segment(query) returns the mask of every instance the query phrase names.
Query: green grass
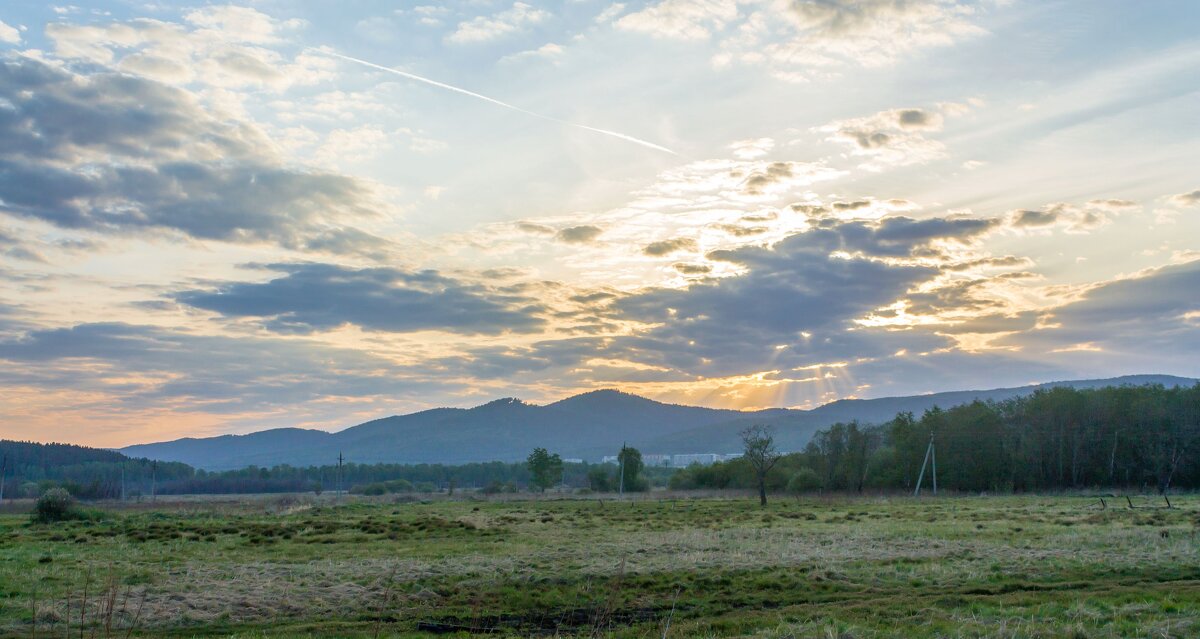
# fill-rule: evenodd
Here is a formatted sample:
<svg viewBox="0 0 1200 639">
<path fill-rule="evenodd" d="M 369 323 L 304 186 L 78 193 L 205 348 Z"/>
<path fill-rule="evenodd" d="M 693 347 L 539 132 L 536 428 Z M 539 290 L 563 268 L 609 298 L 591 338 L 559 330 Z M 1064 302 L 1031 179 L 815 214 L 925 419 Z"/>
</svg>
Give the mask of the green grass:
<svg viewBox="0 0 1200 639">
<path fill-rule="evenodd" d="M 87 636 L 132 636 L 327 637 L 423 636 L 802 637 L 1192 637 L 1200 635 L 1200 498 L 1180 497 L 1174 509 L 1100 509 L 1078 497 L 927 498 L 777 499 L 765 510 L 749 499 L 438 501 L 427 503 L 358 502 L 335 507 L 248 502 L 238 505 L 197 502 L 158 505 L 158 509 L 107 509 L 99 519 L 33 526 L 25 515 L 0 515 L 0 635 L 33 636 L 35 606 L 38 637 L 78 633 L 82 614 Z"/>
</svg>

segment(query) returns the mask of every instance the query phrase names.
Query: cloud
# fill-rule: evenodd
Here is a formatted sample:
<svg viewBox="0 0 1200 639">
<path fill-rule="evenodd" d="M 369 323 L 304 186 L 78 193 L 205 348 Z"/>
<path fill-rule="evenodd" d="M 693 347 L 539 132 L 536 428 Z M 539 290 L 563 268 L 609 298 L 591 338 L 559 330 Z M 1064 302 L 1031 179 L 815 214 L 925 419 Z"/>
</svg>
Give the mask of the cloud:
<svg viewBox="0 0 1200 639">
<path fill-rule="evenodd" d="M 1195 206 L 1200 204 L 1200 189 L 1192 191 L 1178 194 L 1168 197 L 1169 201 L 1178 206 L 1187 207 Z"/>
<path fill-rule="evenodd" d="M 673 238 L 675 239 L 666 240 L 650 243 L 643 248 L 643 254 L 656 257 L 668 255 L 675 252 L 682 251 L 694 251 L 698 249 L 698 244 L 694 239 L 686 238 Z"/>
<path fill-rule="evenodd" d="M 0 255 L 19 260 L 42 263 L 47 262 L 46 258 L 34 249 L 26 242 L 0 228 Z"/>
<path fill-rule="evenodd" d="M 1040 227 L 1049 226 L 1057 222 L 1059 217 L 1057 212 L 1051 211 L 1020 210 L 1012 213 L 1011 224 L 1017 227 Z"/>
<path fill-rule="evenodd" d="M 490 16 L 478 16 L 468 21 L 460 22 L 454 32 L 446 38 L 451 42 L 461 44 L 487 42 L 518 32 L 529 26 L 543 22 L 550 17 L 550 13 L 522 2 L 515 2 L 511 8 Z"/>
<path fill-rule="evenodd" d="M 764 137 L 762 138 L 741 140 L 733 143 L 730 147 L 733 151 L 734 156 L 740 159 L 749 160 L 756 159 L 766 155 L 774 148 L 775 144 L 773 139 Z"/>
<path fill-rule="evenodd" d="M 327 58 L 302 52 L 289 59 L 267 45 L 283 44 L 285 36 L 304 26 L 300 20 L 277 20 L 253 8 L 224 5 L 204 7 L 187 12 L 184 24 L 150 19 L 140 19 L 102 24 L 77 25 L 65 22 L 54 22 L 46 25 L 46 36 L 54 45 L 54 53 L 63 60 L 86 60 L 167 83 L 179 85 L 201 84 L 222 89 L 252 87 L 281 91 L 293 86 L 311 85 L 333 77 L 334 63 Z"/>
<path fill-rule="evenodd" d="M 1119 211 L 1139 207 L 1138 203 L 1130 200 L 1113 198 L 1107 199 L 1094 199 L 1087 202 L 1088 207 L 1114 211 Z"/>
<path fill-rule="evenodd" d="M 706 264 L 686 263 L 676 263 L 671 266 L 678 272 L 685 275 L 704 275 L 709 273 L 712 271 L 712 267 Z"/>
<path fill-rule="evenodd" d="M 198 27 L 212 30 L 224 38 L 232 41 L 267 44 L 278 42 L 280 38 L 280 31 L 303 26 L 303 21 L 293 20 L 280 23 L 269 16 L 253 8 L 228 5 L 222 6 L 209 6 L 193 10 L 186 14 L 185 20 Z"/>
<path fill-rule="evenodd" d="M 850 148 L 851 155 L 868 158 L 861 166 L 869 170 L 881 170 L 886 167 L 925 163 L 946 156 L 943 143 L 924 137 L 923 132 L 940 131 L 943 125 L 942 114 L 914 107 L 884 111 L 866 117 L 834 121 L 815 130 L 829 134 L 828 140 Z"/>
<path fill-rule="evenodd" d="M 453 377 L 437 380 L 367 351 L 330 346 L 313 340 L 199 335 L 160 327 L 119 323 L 86 323 L 63 328 L 37 328 L 0 341 L 0 383 L 14 393 L 20 388 L 36 388 L 43 394 L 55 397 L 57 415 L 76 409 L 84 411 L 79 420 L 100 419 L 111 410 L 120 423 L 137 416 L 137 412 L 155 407 L 169 409 L 176 420 L 186 413 L 228 414 L 253 413 L 261 416 L 278 411 L 288 425 L 298 423 L 312 410 L 328 421 L 346 420 L 347 400 L 375 398 L 396 399 L 407 396 L 417 401 L 435 388 L 443 392 L 462 387 Z M 322 408 L 335 398 L 334 409 Z M 105 398 L 100 406 L 94 404 L 97 396 Z"/>
<path fill-rule="evenodd" d="M 0 22 L 0 43 L 15 44 L 20 44 L 22 39 L 19 30 L 1 21 Z"/>
<path fill-rule="evenodd" d="M 857 331 L 854 320 L 904 297 L 916 285 L 934 280 L 940 270 L 909 258 L 936 244 L 971 242 L 999 224 L 996 220 L 934 218 L 919 220 L 897 216 L 875 221 L 830 221 L 829 226 L 794 234 L 770 246 L 750 246 L 707 253 L 707 262 L 678 262 L 672 268 L 682 275 L 705 276 L 686 288 L 650 288 L 606 301 L 601 316 L 640 327 L 630 335 L 614 335 L 604 343 L 605 354 L 665 369 L 663 375 L 715 376 L 736 375 L 761 369 L 767 360 L 778 366 L 804 366 L 835 358 L 876 356 L 897 351 L 898 336 Z M 931 334 L 905 336 L 909 346 L 943 347 L 948 339 Z M 715 265 L 735 266 L 739 274 L 711 278 Z M 805 338 L 801 334 L 820 335 L 819 339 Z"/>
<path fill-rule="evenodd" d="M 953 3 L 942 0 L 798 0 L 787 2 L 745 0 L 663 0 L 617 19 L 615 27 L 660 38 L 690 41 L 714 41 L 717 49 L 712 58 L 715 67 L 726 67 L 736 63 L 767 70 L 785 81 L 802 81 L 849 66 L 881 67 L 893 64 L 901 58 L 928 49 L 948 46 L 985 32 L 973 22 L 982 2 Z"/>
<path fill-rule="evenodd" d="M 527 50 L 508 55 L 500 59 L 501 63 L 515 62 L 522 60 L 531 59 L 554 60 L 562 56 L 565 50 L 561 45 L 551 42 L 543 45 L 535 49 Z"/>
<path fill-rule="evenodd" d="M 600 228 L 592 225 L 579 225 L 565 228 L 557 232 L 556 237 L 559 241 L 570 243 L 589 243 L 599 236 L 604 230 Z"/>
<path fill-rule="evenodd" d="M 451 278 L 432 270 L 408 271 L 392 268 L 354 269 L 335 265 L 311 264 L 277 264 L 267 268 L 284 276 L 261 283 L 243 282 L 219 284 L 215 289 L 182 291 L 173 296 L 175 301 L 232 318 L 256 318 L 269 330 L 284 333 L 312 333 L 352 325 L 368 330 L 397 333 L 431 330 L 470 334 L 496 334 L 537 330 L 545 323 L 538 315 L 547 311 L 540 303 L 529 297 L 503 293 L 485 286 Z"/>
<path fill-rule="evenodd" d="M 866 248 L 879 243 L 871 227 L 858 223 L 793 235 L 771 248 L 749 247 L 708 256 L 712 259 L 734 263 L 743 268 L 743 275 L 707 281 L 682 289 L 653 289 L 615 301 L 615 318 L 662 326 L 632 337 L 614 340 L 609 352 L 621 353 L 622 346 L 637 353 L 625 353 L 629 359 L 679 369 L 693 375 L 730 375 L 758 369 L 773 356 L 778 364 L 801 366 L 833 355 L 839 349 L 830 347 L 834 342 L 844 345 L 852 319 L 893 301 L 918 282 L 933 277 L 935 270 L 916 266 L 892 266 L 869 259 L 844 259 L 833 255 L 851 245 Z M 830 342 L 805 340 L 801 336 L 806 331 Z M 791 344 L 789 352 L 775 353 L 775 344 Z"/>
<path fill-rule="evenodd" d="M 1008 214 L 1008 222 L 1011 228 L 1026 230 L 1049 229 L 1053 227 L 1063 228 L 1066 232 L 1074 234 L 1084 234 L 1111 223 L 1111 217 L 1106 213 L 1114 213 L 1136 206 L 1135 203 L 1123 200 L 1092 200 L 1086 206 L 1081 207 L 1066 203 L 1053 203 L 1040 210 L 1025 209 L 1013 211 Z"/>
<path fill-rule="evenodd" d="M 738 4 L 735 0 L 663 0 L 640 11 L 628 14 L 616 21 L 616 26 L 625 30 L 645 33 L 654 37 L 690 40 L 700 40 L 709 38 L 713 31 L 719 31 L 739 17 Z"/>
<path fill-rule="evenodd" d="M 717 224 L 712 227 L 737 237 L 743 237 L 759 235 L 769 232 L 769 228 L 764 226 L 744 226 L 737 224 Z"/>
<path fill-rule="evenodd" d="M 626 6 L 624 3 L 613 3 L 603 9 L 594 19 L 594 23 L 603 23 L 608 22 L 619 15 L 625 10 Z"/>
<path fill-rule="evenodd" d="M 517 229 L 525 233 L 537 235 L 554 235 L 556 232 L 553 227 L 541 224 L 530 222 L 522 221 L 515 224 Z"/>
<path fill-rule="evenodd" d="M 1149 270 L 1131 276 L 1094 285 L 1077 300 L 1050 310 L 1043 321 L 1045 328 L 1020 333 L 1004 338 L 1002 343 L 1036 353 L 1056 351 L 1086 356 L 1088 351 L 1104 353 L 1103 363 L 1114 370 L 1178 371 L 1194 369 L 1195 358 L 1200 355 L 1200 324 L 1190 320 L 1200 310 L 1194 292 L 1200 289 L 1200 260 Z M 1082 349 L 1079 345 L 1090 345 L 1091 349 Z"/>
<path fill-rule="evenodd" d="M 439 4 L 437 5 L 421 5 L 408 9 L 398 9 L 394 11 L 395 15 L 400 16 L 411 16 L 416 23 L 426 27 L 437 27 L 442 25 L 442 17 L 446 15 L 450 12 L 450 7 Z"/>
<path fill-rule="evenodd" d="M 697 202 L 710 206 L 721 205 L 740 206 L 759 202 L 766 198 L 785 196 L 802 187 L 843 176 L 846 172 L 833 169 L 823 164 L 793 161 L 733 160 L 714 160 L 695 161 L 660 174 L 654 185 L 635 194 L 657 203 L 678 200 L 682 206 L 695 208 Z"/>
<path fill-rule="evenodd" d="M 270 241 L 300 249 L 310 239 L 351 220 L 373 218 L 389 210 L 373 186 L 345 175 L 288 167 L 271 152 L 271 144 L 258 130 L 235 121 L 218 120 L 200 108 L 187 92 L 138 77 L 106 73 L 76 75 L 25 57 L 10 57 L 0 62 L 0 98 L 10 105 L 0 116 L 0 210 L 21 217 L 39 219 L 60 227 L 116 233 L 171 230 L 197 238 L 237 242 Z"/>
</svg>

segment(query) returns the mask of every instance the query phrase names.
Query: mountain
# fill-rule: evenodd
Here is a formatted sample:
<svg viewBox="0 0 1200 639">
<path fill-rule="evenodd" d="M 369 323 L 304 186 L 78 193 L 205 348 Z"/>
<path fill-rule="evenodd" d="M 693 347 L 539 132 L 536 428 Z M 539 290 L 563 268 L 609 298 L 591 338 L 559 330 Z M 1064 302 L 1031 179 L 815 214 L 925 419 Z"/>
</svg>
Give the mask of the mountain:
<svg viewBox="0 0 1200 639">
<path fill-rule="evenodd" d="M 332 463 L 340 452 L 353 463 L 461 463 L 483 461 L 520 461 L 535 447 L 542 446 L 567 458 L 576 457 L 592 460 L 616 453 L 623 441 L 647 454 L 728 453 L 740 450 L 739 431 L 752 423 L 774 425 L 780 450 L 801 450 L 815 432 L 834 423 L 855 420 L 866 423 L 884 422 L 900 412 L 920 413 L 935 406 L 946 408 L 980 399 L 998 401 L 1058 386 L 1093 388 L 1108 386 L 1158 384 L 1167 386 L 1194 385 L 1198 380 L 1163 375 L 1140 375 L 1105 379 L 1064 381 L 1013 388 L 946 392 L 925 395 L 858 400 L 839 400 L 811 410 L 779 409 L 740 411 L 668 404 L 613 390 L 592 391 L 545 405 L 533 405 L 514 398 L 499 399 L 470 409 L 440 408 L 374 420 L 335 433 L 292 428 L 273 429 L 250 434 L 186 439 L 131 446 L 120 451 L 131 456 L 183 462 L 209 471 L 282 464 L 302 466 Z"/>
</svg>

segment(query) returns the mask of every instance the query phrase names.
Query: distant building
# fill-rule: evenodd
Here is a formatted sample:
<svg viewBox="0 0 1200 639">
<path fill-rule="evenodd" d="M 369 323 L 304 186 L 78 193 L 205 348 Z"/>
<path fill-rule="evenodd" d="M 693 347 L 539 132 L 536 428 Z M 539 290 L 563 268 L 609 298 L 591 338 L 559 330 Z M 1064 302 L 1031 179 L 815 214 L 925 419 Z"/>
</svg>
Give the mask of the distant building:
<svg viewBox="0 0 1200 639">
<path fill-rule="evenodd" d="M 741 453 L 722 454 L 714 453 L 694 453 L 692 454 L 646 454 L 642 455 L 643 464 L 647 467 L 673 468 L 684 468 L 693 464 L 710 465 L 714 463 L 732 460 L 742 457 Z M 612 455 L 602 457 L 601 463 L 619 464 L 618 456 Z"/>
<path fill-rule="evenodd" d="M 584 463 L 584 460 L 580 458 L 566 458 L 561 460 L 565 463 L 578 464 Z"/>
<path fill-rule="evenodd" d="M 704 453 L 702 454 L 676 454 L 672 456 L 672 466 L 677 467 L 686 467 L 693 464 L 710 465 L 720 460 L 721 455 L 713 453 Z"/>
<path fill-rule="evenodd" d="M 666 454 L 647 454 L 642 456 L 642 459 L 645 466 L 660 467 L 670 467 L 672 464 L 672 455 Z"/>
</svg>

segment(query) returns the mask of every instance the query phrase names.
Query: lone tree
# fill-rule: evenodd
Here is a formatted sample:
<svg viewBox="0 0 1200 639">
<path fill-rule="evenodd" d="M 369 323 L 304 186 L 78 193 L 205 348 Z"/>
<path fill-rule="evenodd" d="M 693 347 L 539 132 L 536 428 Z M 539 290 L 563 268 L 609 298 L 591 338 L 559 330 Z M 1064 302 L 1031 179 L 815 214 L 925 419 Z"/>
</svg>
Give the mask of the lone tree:
<svg viewBox="0 0 1200 639">
<path fill-rule="evenodd" d="M 563 470 L 563 463 L 561 457 L 557 454 L 549 454 L 545 448 L 538 447 L 527 457 L 527 465 L 531 474 L 531 482 L 543 492 L 561 478 Z"/>
<path fill-rule="evenodd" d="M 766 425 L 759 424 L 748 427 L 740 432 L 744 448 L 743 458 L 753 469 L 758 486 L 761 506 L 767 506 L 766 481 L 767 475 L 780 459 L 781 455 L 775 448 L 772 428 Z"/>
<path fill-rule="evenodd" d="M 618 457 L 619 467 L 622 475 L 619 479 L 625 491 L 639 492 L 646 487 L 640 480 L 640 474 L 644 467 L 641 452 L 636 448 L 625 446 L 620 451 Z"/>
</svg>

